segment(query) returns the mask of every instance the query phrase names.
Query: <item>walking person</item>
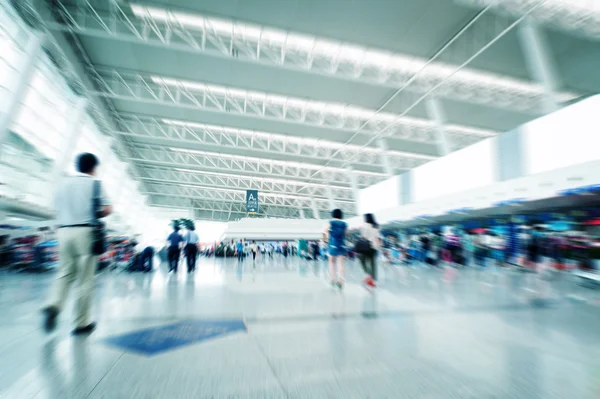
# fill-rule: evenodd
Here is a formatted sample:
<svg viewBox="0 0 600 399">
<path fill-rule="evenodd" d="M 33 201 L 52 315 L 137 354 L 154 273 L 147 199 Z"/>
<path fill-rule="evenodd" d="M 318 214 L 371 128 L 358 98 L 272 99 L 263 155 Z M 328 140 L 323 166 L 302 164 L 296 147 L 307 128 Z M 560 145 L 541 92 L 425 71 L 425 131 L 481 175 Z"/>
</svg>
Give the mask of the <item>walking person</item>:
<svg viewBox="0 0 600 399">
<path fill-rule="evenodd" d="M 258 251 L 258 247 L 256 243 L 256 241 L 253 241 L 250 247 L 250 248 L 252 255 L 253 260 L 253 264 L 255 267 L 257 253 Z"/>
<path fill-rule="evenodd" d="M 58 226 L 57 232 L 59 244 L 59 265 L 57 278 L 53 284 L 51 298 L 47 307 L 43 308 L 44 318 L 44 328 L 46 332 L 51 332 L 56 328 L 58 316 L 63 309 L 72 284 L 77 280 L 78 284 L 75 312 L 75 324 L 74 335 L 89 334 L 95 329 L 96 324 L 90 320 L 90 314 L 94 280 L 98 257 L 93 250 L 94 238 L 93 227 L 99 218 L 104 218 L 112 213 L 112 208 L 104 194 L 100 181 L 95 179 L 99 160 L 94 154 L 84 153 L 77 157 L 76 166 L 79 173 L 75 176 L 67 177 L 60 185 L 55 195 L 55 207 Z"/>
<path fill-rule="evenodd" d="M 347 230 L 348 226 L 343 220 L 343 213 L 341 209 L 336 209 L 332 211 L 332 219 L 328 224 L 324 232 L 324 241 L 328 242 L 328 247 L 330 271 L 330 281 L 332 286 L 342 290 L 344 286 L 344 258 L 346 255 L 346 249 L 345 247 Z"/>
<path fill-rule="evenodd" d="M 367 275 L 363 282 L 368 288 L 376 288 L 377 274 L 377 266 L 376 262 L 378 253 L 381 247 L 381 243 L 379 227 L 373 214 L 369 213 L 364 215 L 364 225 L 361 229 L 361 236 L 363 241 L 369 244 L 359 255 L 360 262 L 363 269 Z"/>
<path fill-rule="evenodd" d="M 189 274 L 195 271 L 197 257 L 198 253 L 198 249 L 199 237 L 195 230 L 195 226 L 191 225 L 189 228 L 184 237 L 185 246 L 184 249 L 187 261 L 187 268 Z"/>
<path fill-rule="evenodd" d="M 177 273 L 181 250 L 183 243 L 183 238 L 179 232 L 180 229 L 178 225 L 173 225 L 173 232 L 168 236 L 167 240 L 168 256 L 169 268 L 169 272 Z"/>
<path fill-rule="evenodd" d="M 244 248 L 242 240 L 241 240 L 237 243 L 236 247 L 237 251 L 238 262 L 242 262 L 244 258 Z"/>
</svg>

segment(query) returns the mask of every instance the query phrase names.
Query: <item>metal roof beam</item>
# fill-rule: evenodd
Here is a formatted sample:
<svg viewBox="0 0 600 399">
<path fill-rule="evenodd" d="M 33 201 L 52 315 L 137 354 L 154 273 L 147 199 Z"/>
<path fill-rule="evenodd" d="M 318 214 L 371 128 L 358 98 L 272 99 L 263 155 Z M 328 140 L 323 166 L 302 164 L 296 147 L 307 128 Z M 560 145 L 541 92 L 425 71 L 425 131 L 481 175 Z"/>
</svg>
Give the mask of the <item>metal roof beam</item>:
<svg viewBox="0 0 600 399">
<path fill-rule="evenodd" d="M 600 3 L 596 1 L 543 0 L 455 0 L 458 2 L 469 6 L 478 7 L 492 6 L 497 12 L 516 17 L 523 15 L 526 11 L 539 4 L 539 6 L 530 14 L 532 19 L 541 24 L 547 25 L 589 39 L 596 40 L 600 40 Z"/>
<path fill-rule="evenodd" d="M 322 102 L 299 98 L 285 97 L 268 93 L 249 91 L 236 88 L 186 81 L 165 77 L 112 69 L 102 69 L 94 76 L 100 89 L 94 94 L 110 98 L 188 109 L 240 115 L 245 117 L 272 120 L 288 123 L 315 126 L 328 129 L 355 133 L 361 127 L 360 134 L 368 136 L 382 132 L 385 137 L 428 143 L 435 142 L 435 123 L 428 120 L 392 114 L 339 103 Z M 500 132 L 459 125 L 447 125 L 448 133 L 459 138 L 475 142 L 483 138 L 496 136 Z"/>
<path fill-rule="evenodd" d="M 380 161 L 377 148 L 367 148 L 361 151 L 361 147 L 357 145 L 346 145 L 338 142 L 257 131 L 183 121 L 138 116 L 129 114 L 119 117 L 124 130 L 116 133 L 138 140 L 157 139 L 183 144 L 192 144 L 264 152 L 273 152 L 318 161 L 330 160 L 337 149 L 340 162 L 356 156 L 355 164 L 370 166 L 377 166 Z M 388 156 L 397 169 L 411 169 L 437 157 L 401 151 L 388 150 Z"/>
<path fill-rule="evenodd" d="M 194 209 L 227 213 L 231 212 L 232 216 L 237 215 L 244 217 L 247 215 L 245 207 L 245 202 L 239 202 L 223 200 L 210 200 L 193 198 L 192 201 L 188 198 L 158 194 L 151 197 L 151 202 L 150 206 L 157 207 L 180 209 Z M 299 208 L 268 205 L 260 204 L 259 211 L 259 216 L 289 218 L 299 218 Z M 318 212 L 325 217 L 330 210 L 324 209 Z"/>
<path fill-rule="evenodd" d="M 231 202 L 245 204 L 245 192 L 241 192 L 232 190 L 215 190 L 210 188 L 181 186 L 168 186 L 156 184 L 148 184 L 147 190 L 144 194 L 150 196 L 162 196 L 180 198 L 196 199 L 200 198 L 207 200 L 222 202 Z M 288 198 L 280 196 L 267 195 L 260 195 L 260 204 L 266 206 L 301 208 L 311 209 L 312 201 L 309 197 L 299 198 Z M 351 202 L 336 202 L 336 206 L 348 213 L 355 213 L 355 204 Z M 330 206 L 329 201 L 315 198 L 318 209 L 323 210 L 329 210 Z"/>
<path fill-rule="evenodd" d="M 285 69 L 302 71 L 381 86 L 395 88 L 400 87 L 423 67 L 428 60 L 417 57 L 336 41 L 235 21 L 201 15 L 134 4 L 127 7 L 117 5 L 119 13 L 110 13 L 97 9 L 90 2 L 78 3 L 61 7 L 64 22 L 46 21 L 49 28 L 97 37 L 169 48 L 192 53 L 198 53 Z M 525 81 L 473 69 L 465 69 L 455 75 L 436 93 L 440 97 L 520 111 L 535 112 L 539 107 L 540 95 L 544 93 L 539 86 Z M 436 61 L 408 89 L 417 93 L 423 93 L 454 70 L 455 65 Z M 497 24 L 483 21 L 473 35 L 488 37 Z M 500 3 L 496 0 L 471 0 L 481 3 Z M 462 53 L 462 48 L 456 48 L 455 53 Z M 506 3 L 518 3 L 518 0 L 511 0 Z M 525 0 L 529 3 L 539 0 Z"/>
<path fill-rule="evenodd" d="M 313 183 L 344 183 L 349 184 L 349 179 L 345 170 L 335 168 L 304 164 L 228 155 L 224 154 L 192 151 L 184 149 L 165 148 L 160 146 L 138 145 L 131 149 L 133 154 L 132 161 L 179 168 L 195 167 L 220 172 L 231 173 L 238 172 L 267 177 L 288 178 L 294 180 L 303 180 Z M 362 186 L 369 186 L 382 180 L 386 176 L 382 174 L 363 171 L 357 171 L 358 184 Z"/>
<path fill-rule="evenodd" d="M 142 174 L 140 178 L 152 182 L 174 183 L 186 185 L 190 185 L 213 186 L 219 188 L 231 188 L 239 190 L 243 190 L 256 189 L 260 192 L 269 192 L 301 197 L 304 196 L 326 198 L 328 188 L 330 186 L 336 198 L 343 200 L 352 200 L 351 187 L 312 184 L 287 180 L 265 179 L 235 175 L 237 174 L 199 173 L 194 171 L 169 168 L 150 168 L 142 168 Z"/>
</svg>

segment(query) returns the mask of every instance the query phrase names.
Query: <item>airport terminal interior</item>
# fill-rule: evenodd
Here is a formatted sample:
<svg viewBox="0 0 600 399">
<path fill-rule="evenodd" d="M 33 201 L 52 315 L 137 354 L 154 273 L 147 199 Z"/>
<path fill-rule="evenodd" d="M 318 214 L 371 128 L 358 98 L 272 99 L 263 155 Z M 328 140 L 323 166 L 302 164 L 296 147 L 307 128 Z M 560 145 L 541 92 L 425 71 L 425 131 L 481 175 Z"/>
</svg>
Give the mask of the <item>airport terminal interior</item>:
<svg viewBox="0 0 600 399">
<path fill-rule="evenodd" d="M 596 399 L 600 397 L 600 66 L 600 2 L 591 0 L 0 0 L 0 399 L 134 399 L 227 398 Z"/>
</svg>

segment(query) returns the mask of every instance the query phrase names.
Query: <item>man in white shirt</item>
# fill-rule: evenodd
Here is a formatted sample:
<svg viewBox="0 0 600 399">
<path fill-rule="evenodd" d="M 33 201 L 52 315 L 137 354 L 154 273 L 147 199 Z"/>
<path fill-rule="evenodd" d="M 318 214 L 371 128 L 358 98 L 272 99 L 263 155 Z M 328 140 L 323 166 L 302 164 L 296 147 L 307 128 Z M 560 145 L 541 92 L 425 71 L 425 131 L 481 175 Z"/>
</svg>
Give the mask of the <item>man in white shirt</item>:
<svg viewBox="0 0 600 399">
<path fill-rule="evenodd" d="M 64 307 L 71 286 L 77 279 L 78 285 L 76 303 L 76 311 L 74 335 L 89 334 L 95 329 L 95 324 L 90 319 L 90 313 L 95 274 L 98 256 L 92 253 L 93 235 L 93 225 L 98 218 L 104 218 L 112 213 L 112 208 L 104 195 L 99 181 L 95 179 L 97 168 L 100 162 L 94 154 L 84 153 L 77 157 L 77 169 L 80 173 L 75 176 L 65 178 L 55 194 L 55 207 L 58 226 L 57 232 L 59 244 L 59 265 L 57 278 L 53 285 L 50 302 L 43 312 L 45 316 L 44 325 L 46 332 L 52 332 L 56 327 L 57 317 Z M 94 196 L 98 197 L 99 209 L 95 209 Z"/>
<path fill-rule="evenodd" d="M 187 262 L 188 273 L 195 271 L 197 257 L 198 253 L 198 249 L 199 237 L 195 230 L 195 226 L 191 226 L 187 232 L 184 237 L 185 246 L 184 248 L 186 256 Z"/>
</svg>

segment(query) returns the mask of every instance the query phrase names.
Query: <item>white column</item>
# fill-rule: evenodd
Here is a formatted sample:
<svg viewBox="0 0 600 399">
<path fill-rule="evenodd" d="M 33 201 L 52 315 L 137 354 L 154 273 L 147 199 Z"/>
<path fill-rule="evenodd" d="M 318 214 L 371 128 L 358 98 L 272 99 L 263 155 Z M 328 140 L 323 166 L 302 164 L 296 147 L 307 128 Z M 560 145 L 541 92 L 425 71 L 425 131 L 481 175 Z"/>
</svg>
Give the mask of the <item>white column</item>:
<svg viewBox="0 0 600 399">
<path fill-rule="evenodd" d="M 24 99 L 34 74 L 38 59 L 42 49 L 43 40 L 43 36 L 32 34 L 25 49 L 24 56 L 18 71 L 18 75 L 11 90 L 10 96 L 5 109 L 1 110 L 0 119 L 0 157 L 1 155 L 2 147 L 8 136 L 8 132 L 11 124 L 18 113 L 20 107 Z"/>
<path fill-rule="evenodd" d="M 305 213 L 303 208 L 300 208 L 299 210 L 299 214 L 301 219 L 306 219 Z"/>
<path fill-rule="evenodd" d="M 67 166 L 68 162 L 70 162 L 77 143 L 81 135 L 81 133 L 84 117 L 86 113 L 87 100 L 81 96 L 77 101 L 74 107 L 71 115 L 69 119 L 70 123 L 68 127 L 64 144 L 55 161 L 51 179 L 54 184 L 58 183 Z"/>
<path fill-rule="evenodd" d="M 555 64 L 552 58 L 551 51 L 547 43 L 543 33 L 537 25 L 531 18 L 528 18 L 519 25 L 519 37 L 528 68 L 531 75 L 537 82 L 543 86 L 545 93 L 543 104 L 543 110 L 546 114 L 554 112 L 560 108 L 560 101 L 558 97 L 559 81 L 555 68 Z"/>
<path fill-rule="evenodd" d="M 356 175 L 352 169 L 349 169 L 348 172 L 349 177 L 353 195 L 355 201 L 357 214 L 360 214 L 360 191 L 358 187 L 358 183 Z"/>
<path fill-rule="evenodd" d="M 321 219 L 319 209 L 318 210 L 317 204 L 314 198 L 311 198 L 311 205 L 313 213 L 313 217 L 316 219 Z"/>
<path fill-rule="evenodd" d="M 327 188 L 327 193 L 329 204 L 330 211 L 331 211 L 337 208 L 337 206 L 333 195 L 333 191 L 329 185 Z"/>
<path fill-rule="evenodd" d="M 377 142 L 379 147 L 381 151 L 381 159 L 384 167 L 384 171 L 388 176 L 389 177 L 394 176 L 395 173 L 388 156 L 387 151 L 388 153 L 388 149 L 387 142 L 383 139 L 379 139 Z"/>
<path fill-rule="evenodd" d="M 430 96 L 426 101 L 426 107 L 429 118 L 434 121 L 436 128 L 436 141 L 438 149 L 438 153 L 440 156 L 444 156 L 450 153 L 450 148 L 447 134 L 445 128 L 446 121 L 447 121 L 444 109 L 439 99 Z"/>
</svg>

